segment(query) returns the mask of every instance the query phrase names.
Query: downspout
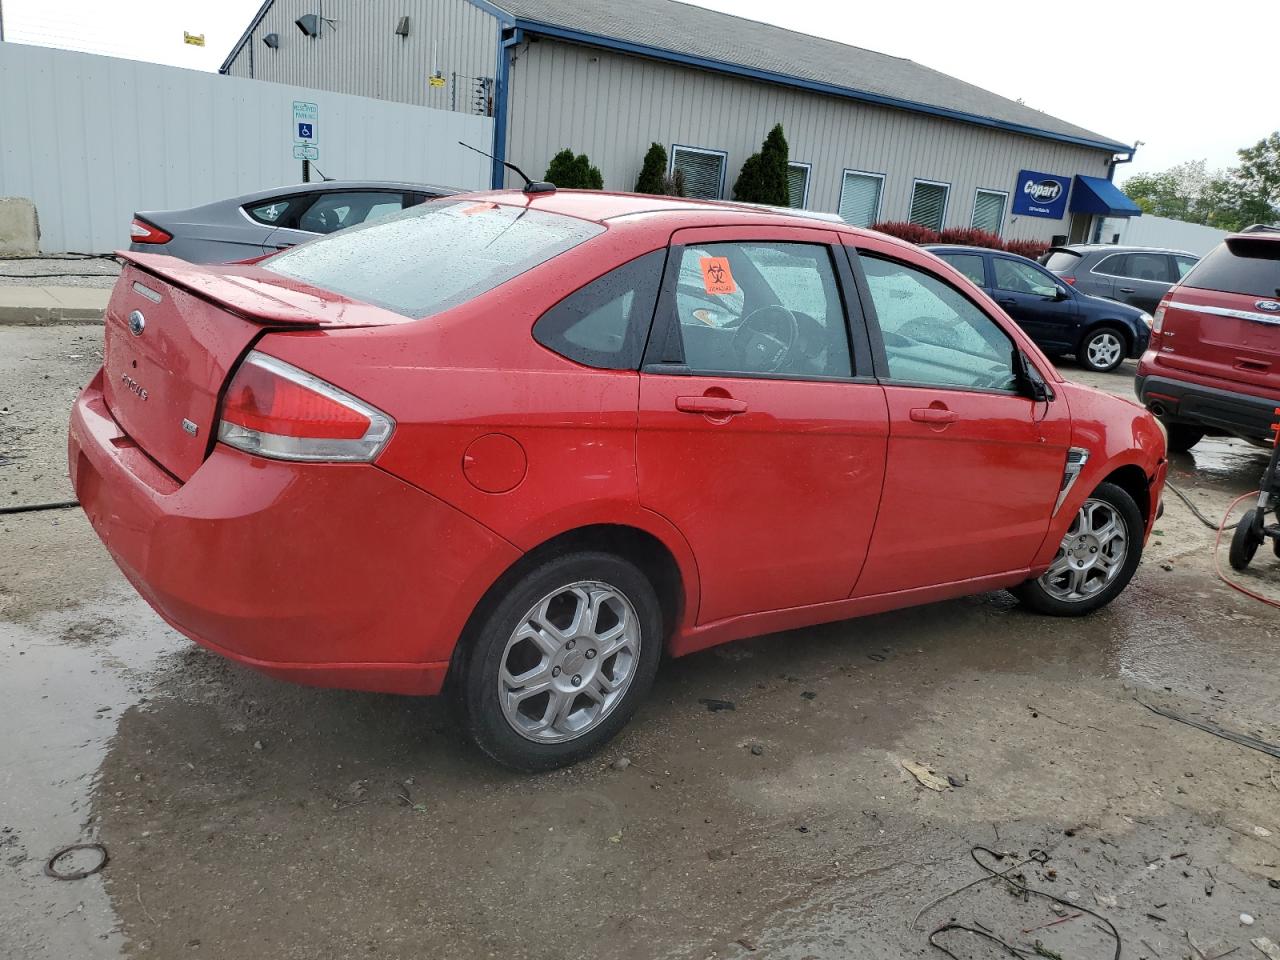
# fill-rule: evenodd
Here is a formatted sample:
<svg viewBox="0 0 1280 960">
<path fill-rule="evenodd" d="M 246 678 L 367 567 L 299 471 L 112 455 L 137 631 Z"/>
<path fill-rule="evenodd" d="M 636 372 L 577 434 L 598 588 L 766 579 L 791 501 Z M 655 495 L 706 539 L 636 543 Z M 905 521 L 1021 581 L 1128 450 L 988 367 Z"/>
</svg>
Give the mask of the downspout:
<svg viewBox="0 0 1280 960">
<path fill-rule="evenodd" d="M 506 171 L 501 162 L 506 159 L 507 143 L 508 106 L 510 87 L 510 75 L 514 48 L 523 41 L 523 32 L 512 23 L 499 21 L 499 45 L 494 100 L 494 128 L 492 153 L 494 158 L 491 169 L 491 189 L 500 189 L 504 187 Z"/>
<path fill-rule="evenodd" d="M 1132 162 L 1133 158 L 1136 153 L 1138 146 L 1142 145 L 1142 141 L 1136 141 L 1134 146 L 1122 158 L 1117 158 L 1114 154 L 1109 162 L 1107 180 L 1114 183 L 1115 169 L 1118 165 Z M 1096 243 L 1101 242 L 1101 233 L 1103 228 L 1105 217 L 1098 216 L 1094 218 L 1094 222 L 1091 232 L 1091 242 Z"/>
</svg>

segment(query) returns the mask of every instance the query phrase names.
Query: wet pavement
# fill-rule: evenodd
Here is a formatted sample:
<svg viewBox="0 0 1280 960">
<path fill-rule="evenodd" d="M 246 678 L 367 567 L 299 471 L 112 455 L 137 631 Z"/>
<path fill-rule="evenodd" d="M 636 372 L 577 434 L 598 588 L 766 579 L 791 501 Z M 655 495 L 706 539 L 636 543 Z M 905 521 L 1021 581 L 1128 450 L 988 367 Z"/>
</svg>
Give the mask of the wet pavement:
<svg viewBox="0 0 1280 960">
<path fill-rule="evenodd" d="M 651 700 L 605 754 L 569 770 L 529 778 L 493 767 L 466 743 L 442 702 L 290 687 L 217 659 L 169 630 L 127 587 L 78 511 L 0 517 L 0 958 L 188 957 L 883 958 L 946 956 L 926 938 L 948 919 L 1066 959 L 1112 957 L 1115 940 L 1084 906 L 1116 925 L 1126 957 L 1261 957 L 1249 938 L 1280 940 L 1280 761 L 1149 712 L 1143 701 L 1280 743 L 1279 616 L 1218 582 L 1211 569 L 1212 534 L 1172 497 L 1132 587 L 1106 611 L 1077 621 L 1027 615 L 1004 592 L 746 641 L 665 664 Z M 0 502 L 65 499 L 60 432 L 75 387 L 92 374 L 95 328 L 0 332 L 0 371 L 17 373 L 0 391 Z M 1211 518 L 1255 484 L 1265 458 L 1244 444 L 1210 440 L 1174 463 L 1173 480 Z M 112 858 L 101 874 L 66 883 L 44 876 L 44 860 L 61 845 L 100 840 Z M 1001 871 L 1042 850 L 1047 859 L 1017 868 L 1021 882 L 1061 903 L 989 881 L 932 902 L 984 875 L 969 854 L 976 845 L 1015 856 L 992 864 Z M 957 957 L 1001 957 L 1000 948 L 976 934 L 952 928 L 936 939 Z M 1247 579 L 1255 588 L 1280 593 L 1280 564 L 1262 552 Z M 902 761 L 919 762 L 956 784 L 935 792 L 914 780 Z M 1079 376 L 1126 396 L 1127 376 Z M 733 711 L 710 712 L 700 698 L 731 700 Z"/>
</svg>

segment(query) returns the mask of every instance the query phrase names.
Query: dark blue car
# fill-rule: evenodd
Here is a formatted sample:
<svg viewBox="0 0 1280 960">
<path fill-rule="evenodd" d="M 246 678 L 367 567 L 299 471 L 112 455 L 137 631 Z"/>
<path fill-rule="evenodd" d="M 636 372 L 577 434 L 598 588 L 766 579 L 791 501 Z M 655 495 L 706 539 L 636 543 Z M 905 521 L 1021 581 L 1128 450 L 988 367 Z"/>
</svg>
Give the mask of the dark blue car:
<svg viewBox="0 0 1280 960">
<path fill-rule="evenodd" d="M 1047 354 L 1053 357 L 1070 354 L 1086 369 L 1103 372 L 1116 369 L 1126 357 L 1139 358 L 1147 347 L 1153 317 L 1138 308 L 1080 292 L 1032 260 L 1014 254 L 983 248 L 947 245 L 927 245 L 927 249 L 964 274 L 996 301 Z"/>
</svg>

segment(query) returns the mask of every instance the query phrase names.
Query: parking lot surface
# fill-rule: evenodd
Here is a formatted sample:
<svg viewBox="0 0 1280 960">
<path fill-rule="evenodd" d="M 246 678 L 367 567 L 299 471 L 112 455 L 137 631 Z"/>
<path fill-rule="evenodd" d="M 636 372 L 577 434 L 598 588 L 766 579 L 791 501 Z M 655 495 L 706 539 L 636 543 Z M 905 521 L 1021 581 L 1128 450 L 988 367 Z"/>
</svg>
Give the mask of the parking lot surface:
<svg viewBox="0 0 1280 960">
<path fill-rule="evenodd" d="M 1067 621 L 1028 615 L 1005 592 L 750 640 L 664 664 L 652 699 L 604 754 L 565 771 L 525 777 L 493 767 L 454 726 L 444 702 L 289 687 L 198 649 L 162 623 L 125 583 L 78 510 L 0 515 L 0 956 L 31 958 L 179 957 L 884 958 L 943 956 L 926 938 L 949 919 L 1064 958 L 1110 958 L 1115 940 L 1082 906 L 1114 923 L 1128 957 L 1260 956 L 1250 938 L 1280 939 L 1280 760 L 1156 714 L 1144 703 L 1280 743 L 1279 617 L 1218 582 L 1212 568 L 1213 535 L 1173 496 L 1128 592 L 1096 616 Z M 65 421 L 72 398 L 100 362 L 101 326 L 0 329 L 0 505 L 66 500 Z M 1210 440 L 1174 461 L 1170 479 L 1211 518 L 1256 484 L 1266 457 L 1241 442 Z M 63 883 L 43 874 L 45 860 L 60 846 L 101 841 L 111 858 L 103 871 Z M 992 864 L 1000 871 L 1043 851 L 1015 873 L 1063 902 L 1018 895 L 1021 886 L 983 882 L 933 903 L 983 875 L 970 856 L 975 846 L 1014 856 Z M 1000 950 L 975 934 L 949 929 L 936 938 L 958 957 L 997 957 Z M 1280 563 L 1263 552 L 1243 580 L 1276 596 Z M 1130 397 L 1132 363 L 1110 375 L 1067 375 Z M 922 786 L 907 768 L 933 770 L 943 788 Z"/>
</svg>

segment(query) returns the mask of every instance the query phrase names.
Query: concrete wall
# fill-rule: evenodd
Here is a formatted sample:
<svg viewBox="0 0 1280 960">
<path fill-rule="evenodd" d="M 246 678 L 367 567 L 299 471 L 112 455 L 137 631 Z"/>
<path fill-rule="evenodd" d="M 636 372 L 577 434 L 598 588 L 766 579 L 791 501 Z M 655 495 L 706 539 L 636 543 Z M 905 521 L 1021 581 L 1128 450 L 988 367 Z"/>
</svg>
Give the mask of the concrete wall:
<svg viewBox="0 0 1280 960">
<path fill-rule="evenodd" d="M 470 77 L 494 77 L 497 63 L 497 19 L 465 0 L 275 0 L 247 43 L 236 51 L 228 72 L 234 76 L 268 80 L 469 113 L 473 112 Z M 320 36 L 308 39 L 293 22 L 301 15 L 320 11 L 337 25 L 322 24 Z M 409 16 L 409 34 L 404 39 L 393 32 L 401 16 Z M 427 78 L 438 70 L 445 79 L 444 87 L 430 87 Z M 279 48 L 269 49 L 261 39 L 272 32 L 279 36 Z M 456 91 L 452 85 L 455 71 L 459 78 Z"/>
<path fill-rule="evenodd" d="M 512 71 L 507 157 L 533 175 L 541 175 L 552 155 L 567 146 L 587 154 L 602 171 L 607 189 L 633 190 L 644 153 L 651 141 L 705 148 L 727 151 L 726 199 L 744 160 L 757 149 L 774 122 L 783 123 L 793 160 L 812 164 L 808 207 L 836 213 L 845 168 L 885 174 L 881 220 L 906 220 L 915 177 L 951 183 L 946 226 L 970 226 L 977 188 L 1012 192 L 1020 169 L 1065 175 L 1107 176 L 1108 153 L 820 95 L 543 38 L 519 47 Z M 1006 211 L 1004 237 L 1042 239 L 1067 231 L 1067 219 L 1014 218 Z"/>
<path fill-rule="evenodd" d="M 490 150 L 493 123 L 491 119 L 397 103 L 124 60 L 11 43 L 0 43 L 0 196 L 26 197 L 37 205 L 44 252 L 103 252 L 128 245 L 128 226 L 135 211 L 184 208 L 239 194 L 302 181 L 302 163 L 293 156 L 293 101 L 300 100 L 318 104 L 318 170 L 336 179 L 392 179 L 438 183 L 476 190 L 489 186 L 489 161 L 457 145 L 460 139 Z"/>
<path fill-rule="evenodd" d="M 1100 236 L 1101 241 L 1107 243 L 1116 242 L 1127 245 L 1163 247 L 1183 250 L 1201 257 L 1214 248 L 1229 233 L 1210 227 L 1156 216 L 1144 215 L 1136 218 L 1104 220 Z"/>
</svg>

